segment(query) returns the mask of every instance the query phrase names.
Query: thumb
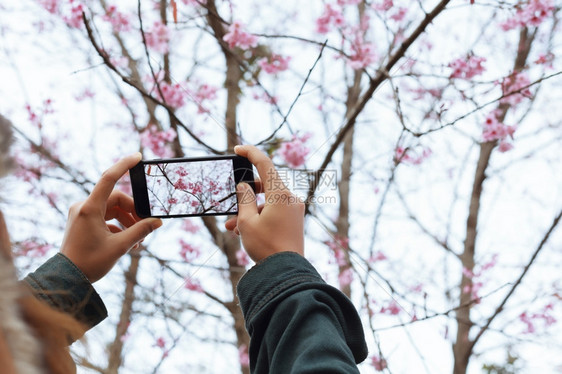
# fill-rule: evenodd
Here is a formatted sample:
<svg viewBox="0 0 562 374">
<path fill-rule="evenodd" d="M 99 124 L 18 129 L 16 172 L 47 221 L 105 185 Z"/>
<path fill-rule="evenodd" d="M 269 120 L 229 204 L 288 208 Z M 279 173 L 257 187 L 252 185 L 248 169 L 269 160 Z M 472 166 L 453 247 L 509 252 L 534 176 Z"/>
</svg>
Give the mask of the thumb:
<svg viewBox="0 0 562 374">
<path fill-rule="evenodd" d="M 256 197 L 251 187 L 246 183 L 239 183 L 237 186 L 238 212 L 238 218 L 243 219 L 248 218 L 257 214 L 258 214 L 258 210 L 256 201 Z"/>
<path fill-rule="evenodd" d="M 148 218 L 137 222 L 131 226 L 119 233 L 115 234 L 117 236 L 120 243 L 120 247 L 126 252 L 137 243 L 144 239 L 145 237 L 153 231 L 162 226 L 162 220 L 155 218 Z"/>
</svg>

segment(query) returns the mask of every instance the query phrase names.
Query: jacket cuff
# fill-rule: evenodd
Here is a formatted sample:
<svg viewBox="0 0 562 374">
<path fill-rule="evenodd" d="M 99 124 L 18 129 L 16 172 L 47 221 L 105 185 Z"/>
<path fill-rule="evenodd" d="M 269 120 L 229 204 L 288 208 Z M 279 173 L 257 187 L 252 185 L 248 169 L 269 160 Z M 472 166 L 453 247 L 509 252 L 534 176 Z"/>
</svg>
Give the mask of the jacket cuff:
<svg viewBox="0 0 562 374">
<path fill-rule="evenodd" d="M 37 298 L 46 302 L 57 310 L 68 313 L 81 322 L 85 324 L 90 328 L 95 326 L 107 317 L 107 310 L 102 300 L 82 271 L 69 259 L 61 253 L 57 253 L 35 271 L 24 278 L 25 282 L 32 287 Z"/>
<path fill-rule="evenodd" d="M 299 285 L 301 286 L 312 283 L 325 285 L 325 282 L 312 265 L 302 256 L 294 252 L 282 252 L 270 256 L 263 260 L 253 267 L 242 277 L 237 286 L 237 291 L 241 307 L 247 326 L 254 316 L 275 299 L 289 289 Z"/>
</svg>

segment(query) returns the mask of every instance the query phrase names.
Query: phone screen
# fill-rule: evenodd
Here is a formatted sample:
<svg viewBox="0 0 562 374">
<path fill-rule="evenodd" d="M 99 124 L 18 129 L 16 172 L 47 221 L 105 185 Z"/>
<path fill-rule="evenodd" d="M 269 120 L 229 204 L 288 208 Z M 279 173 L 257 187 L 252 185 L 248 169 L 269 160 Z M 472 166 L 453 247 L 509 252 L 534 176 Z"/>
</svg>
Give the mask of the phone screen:
<svg viewBox="0 0 562 374">
<path fill-rule="evenodd" d="M 141 162 L 142 168 L 138 165 L 131 170 L 131 178 L 136 209 L 139 216 L 166 217 L 230 214 L 236 214 L 238 210 L 237 205 L 236 184 L 242 181 L 249 181 L 249 173 L 253 181 L 252 165 L 240 165 L 240 156 L 232 156 L 227 158 L 199 159 L 156 160 Z M 140 171 L 144 176 L 139 178 Z M 143 183 L 134 183 L 139 180 Z"/>
</svg>

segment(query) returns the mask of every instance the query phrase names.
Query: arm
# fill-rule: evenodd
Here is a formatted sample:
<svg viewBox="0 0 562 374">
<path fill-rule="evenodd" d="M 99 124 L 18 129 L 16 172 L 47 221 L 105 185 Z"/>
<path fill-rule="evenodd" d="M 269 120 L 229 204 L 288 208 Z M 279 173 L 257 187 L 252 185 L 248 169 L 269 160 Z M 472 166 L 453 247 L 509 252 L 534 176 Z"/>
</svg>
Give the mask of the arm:
<svg viewBox="0 0 562 374">
<path fill-rule="evenodd" d="M 53 308 L 71 315 L 80 322 L 85 324 L 87 328 L 92 328 L 107 317 L 107 310 L 102 300 L 82 271 L 71 261 L 60 252 L 47 261 L 34 272 L 25 277 L 24 280 L 33 290 L 34 295 L 39 299 L 47 303 Z"/>
<path fill-rule="evenodd" d="M 304 204 L 284 186 L 270 159 L 256 148 L 251 146 L 236 146 L 235 153 L 248 158 L 257 168 L 262 182 L 256 184 L 256 191 L 265 193 L 265 204 L 257 207 L 255 195 L 249 185 L 243 183 L 237 186 L 239 210 L 238 216 L 230 219 L 225 223 L 226 228 L 240 235 L 245 249 L 257 265 L 242 278 L 238 286 L 238 293 L 247 328 L 251 338 L 249 355 L 251 372 L 256 373 L 341 373 L 359 372 L 355 364 L 364 360 L 367 354 L 363 330 L 357 312 L 351 302 L 339 290 L 327 285 L 304 257 Z"/>
<path fill-rule="evenodd" d="M 88 198 L 84 201 L 73 205 L 70 209 L 65 233 L 60 252 L 24 279 L 33 288 L 36 296 L 56 309 L 68 313 L 91 328 L 103 320 L 108 315 L 102 300 L 91 285 L 107 274 L 119 259 L 132 248 L 136 248 L 148 234 L 162 225 L 161 220 L 152 218 L 140 219 L 134 211 L 134 200 L 129 196 L 114 189 L 116 183 L 126 172 L 140 161 L 141 155 L 137 153 L 120 160 L 104 173 Z M 123 229 L 107 222 L 114 219 L 118 220 Z"/>
<path fill-rule="evenodd" d="M 355 309 L 349 299 L 338 290 L 326 284 L 310 263 L 300 255 L 289 252 L 283 252 L 269 257 L 249 271 L 241 280 L 238 286 L 238 295 L 251 339 L 250 352 L 250 366 L 253 373 L 359 373 L 356 364 L 366 359 L 367 352 L 362 325 Z"/>
</svg>

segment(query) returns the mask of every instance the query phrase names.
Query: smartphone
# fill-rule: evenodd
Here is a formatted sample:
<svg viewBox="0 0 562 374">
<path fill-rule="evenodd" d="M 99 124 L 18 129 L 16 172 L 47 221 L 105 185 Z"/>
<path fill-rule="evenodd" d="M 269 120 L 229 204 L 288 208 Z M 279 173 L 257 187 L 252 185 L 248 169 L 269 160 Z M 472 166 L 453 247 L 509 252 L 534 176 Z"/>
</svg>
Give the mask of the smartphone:
<svg viewBox="0 0 562 374">
<path fill-rule="evenodd" d="M 252 164 L 247 158 L 236 155 L 210 157 L 175 159 L 165 159 L 141 161 L 130 170 L 130 176 L 136 213 L 141 218 L 152 217 L 167 218 L 212 215 L 233 215 L 238 213 L 238 203 L 236 193 L 236 185 L 241 182 L 246 182 L 255 190 Z"/>
</svg>

